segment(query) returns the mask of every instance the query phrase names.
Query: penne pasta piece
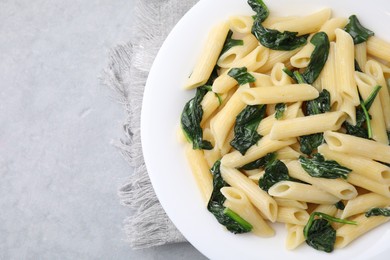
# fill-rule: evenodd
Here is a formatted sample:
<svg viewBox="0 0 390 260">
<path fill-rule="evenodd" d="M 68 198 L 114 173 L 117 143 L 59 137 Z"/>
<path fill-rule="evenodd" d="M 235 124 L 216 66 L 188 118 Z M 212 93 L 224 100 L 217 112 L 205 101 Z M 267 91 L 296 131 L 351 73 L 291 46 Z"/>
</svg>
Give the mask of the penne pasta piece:
<svg viewBox="0 0 390 260">
<path fill-rule="evenodd" d="M 279 23 L 280 22 L 284 22 L 296 19 L 299 16 L 269 16 L 262 24 L 263 26 L 267 28 L 271 28 L 273 24 Z"/>
<path fill-rule="evenodd" d="M 368 158 L 356 155 L 331 150 L 327 144 L 323 144 L 318 147 L 318 152 L 322 154 L 322 155 L 329 160 L 335 160 L 340 164 L 350 169 L 355 173 L 363 176 L 379 183 L 390 184 L 390 167 L 378 162 Z"/>
<path fill-rule="evenodd" d="M 302 48 L 302 47 L 294 50 L 288 51 L 270 50 L 269 53 L 268 58 L 265 64 L 257 69 L 256 71 L 260 73 L 266 73 L 270 71 L 276 63 L 283 63 L 287 61 Z"/>
<path fill-rule="evenodd" d="M 220 53 L 222 49 L 227 35 L 229 30 L 229 26 L 227 22 L 223 22 L 214 27 L 209 34 L 204 46 L 205 46 L 196 64 L 194 69 L 191 74 L 184 86 L 185 89 L 193 89 L 200 86 L 204 85 L 206 83 L 210 76 L 218 59 Z"/>
<path fill-rule="evenodd" d="M 302 154 L 296 151 L 289 146 L 287 146 L 277 151 L 277 159 L 282 160 L 296 160 L 298 159 L 301 154 L 302 156 Z"/>
<path fill-rule="evenodd" d="M 354 48 L 355 54 L 355 59 L 357 63 L 363 72 L 365 72 L 365 65 L 367 61 L 367 49 L 366 42 L 362 42 L 364 43 L 356 44 L 355 46 L 355 50 Z"/>
<path fill-rule="evenodd" d="M 311 55 L 315 47 L 314 45 L 309 42 L 309 40 L 308 39 L 308 43 L 297 53 L 290 58 L 291 65 L 297 68 L 303 68 L 307 67 L 310 61 Z"/>
<path fill-rule="evenodd" d="M 367 43 L 367 52 L 368 54 L 376 57 L 386 61 L 390 62 L 390 43 L 379 38 L 375 36 L 372 36 L 368 38 Z"/>
<path fill-rule="evenodd" d="M 222 177 L 230 186 L 240 189 L 248 198 L 251 202 L 266 218 L 272 222 L 276 222 L 278 208 L 276 203 L 272 197 L 268 195 L 268 193 L 259 188 L 255 183 L 246 176 L 239 171 L 233 168 L 229 168 L 221 164 L 220 169 Z"/>
<path fill-rule="evenodd" d="M 288 207 L 292 208 L 307 209 L 308 207 L 307 203 L 295 200 L 286 199 L 282 198 L 274 198 L 279 207 Z"/>
<path fill-rule="evenodd" d="M 331 194 L 339 198 L 339 200 L 347 200 L 355 198 L 358 194 L 354 186 L 345 181 L 341 179 L 334 179 L 318 178 L 310 176 L 302 167 L 299 161 L 292 161 L 286 164 L 289 171 L 289 175 L 292 177 L 313 185 L 314 186 Z"/>
<path fill-rule="evenodd" d="M 271 28 L 281 31 L 287 31 L 298 32 L 298 35 L 303 35 L 315 32 L 317 32 L 326 21 L 330 18 L 331 14 L 331 9 L 326 8 L 319 11 L 309 15 L 286 21 L 282 21 L 278 23 L 273 24 Z"/>
<path fill-rule="evenodd" d="M 239 62 L 244 57 L 254 50 L 255 48 L 259 46 L 258 40 L 256 39 L 254 35 L 250 34 L 249 34 L 242 38 L 243 44 L 244 45 L 238 45 L 231 48 L 221 55 L 218 60 L 217 65 L 222 68 L 229 68 L 237 67 L 236 64 L 240 65 Z"/>
<path fill-rule="evenodd" d="M 211 173 L 210 173 L 208 164 L 204 157 L 202 150 L 196 150 L 192 149 L 192 145 L 187 143 L 185 149 L 186 157 L 198 187 L 201 192 L 201 195 L 205 204 L 207 204 L 212 192 L 213 188 L 213 181 Z"/>
<path fill-rule="evenodd" d="M 264 65 L 268 58 L 269 50 L 262 46 L 258 46 L 246 56 L 239 60 L 235 63 L 235 67 L 246 67 L 248 72 L 255 71 L 259 68 Z M 237 85 L 237 81 L 233 78 L 228 75 L 228 70 L 226 72 L 217 77 L 213 83 L 212 88 L 213 92 L 220 93 L 226 93 L 232 88 Z"/>
<path fill-rule="evenodd" d="M 285 245 L 286 245 L 286 249 L 291 250 L 295 249 L 296 248 L 302 244 L 305 240 L 303 229 L 304 229 L 304 226 L 300 225 L 298 225 L 286 224 L 287 232 L 286 240 Z"/>
<path fill-rule="evenodd" d="M 375 98 L 369 110 L 368 110 L 370 114 L 371 118 L 372 138 L 377 141 L 385 144 L 389 144 L 384 118 L 384 114 L 382 108 L 380 97 Z M 367 100 L 377 84 L 377 82 L 373 78 L 366 74 L 355 71 L 355 79 L 358 86 L 359 92 L 363 100 Z"/>
<path fill-rule="evenodd" d="M 224 195 L 226 199 L 224 203 L 225 207 L 229 208 L 239 215 L 253 226 L 252 232 L 256 235 L 263 237 L 269 237 L 274 236 L 275 232 L 261 216 L 256 210 L 247 197 L 244 192 L 239 189 L 232 187 L 224 187 L 219 191 Z"/>
<path fill-rule="evenodd" d="M 221 104 L 222 101 L 226 99 L 227 95 L 226 94 L 222 94 L 218 96 L 214 92 L 210 91 L 202 98 L 201 104 L 203 112 L 201 123 L 202 127 L 209 118 L 218 108 Z"/>
<path fill-rule="evenodd" d="M 354 64 L 354 45 L 352 37 L 348 33 L 341 29 L 336 29 L 335 32 L 336 36 L 335 55 L 336 72 L 337 86 L 343 99 L 349 99 L 355 107 L 360 104 L 359 97 L 354 76 L 355 67 Z"/>
<path fill-rule="evenodd" d="M 341 105 L 339 105 L 339 111 L 341 111 L 347 114 L 348 115 L 347 120 L 351 125 L 356 125 L 356 108 L 352 101 L 350 99 L 346 98 L 342 98 L 341 101 Z"/>
<path fill-rule="evenodd" d="M 365 65 L 365 69 L 366 73 L 376 80 L 377 83 L 382 87 L 380 91 L 379 92 L 379 96 L 381 103 L 384 119 L 387 130 L 390 130 L 390 113 L 389 113 L 385 111 L 390 111 L 390 95 L 384 75 L 384 72 L 382 67 L 379 62 L 373 60 L 369 60 Z"/>
<path fill-rule="evenodd" d="M 276 63 L 273 68 L 272 68 L 270 77 L 271 77 L 272 84 L 276 86 L 281 86 L 288 85 L 292 84 L 291 79 L 283 70 L 285 67 L 286 66 L 282 63 Z"/>
<path fill-rule="evenodd" d="M 329 149 L 332 150 L 347 153 L 358 155 L 383 162 L 390 163 L 390 146 L 370 140 L 350 135 L 329 131 L 325 131 L 324 136 L 325 140 L 329 146 Z"/>
<path fill-rule="evenodd" d="M 244 102 L 249 105 L 264 104 L 271 104 L 287 102 L 293 102 L 311 100 L 317 98 L 319 94 L 317 90 L 310 85 L 306 84 L 290 84 L 292 85 L 278 86 L 279 87 L 271 86 L 263 87 L 247 89 L 241 92 L 241 97 Z"/>
<path fill-rule="evenodd" d="M 218 146 L 215 145 L 215 141 L 214 137 L 211 132 L 210 128 L 205 128 L 203 131 L 203 138 L 210 141 L 213 147 L 213 149 L 209 150 L 203 150 L 204 156 L 207 162 L 210 170 L 214 164 L 214 163 L 222 157 L 221 152 Z"/>
<path fill-rule="evenodd" d="M 338 90 L 336 86 L 336 80 L 334 74 L 335 76 L 336 71 L 335 66 L 336 68 L 335 59 L 335 43 L 331 41 L 330 45 L 328 58 L 323 69 L 320 74 L 318 79 L 316 80 L 321 82 L 321 87 L 322 89 L 326 89 L 329 93 L 331 98 L 331 106 L 337 109 L 338 110 L 339 109 L 342 102 L 342 99 Z M 355 111 L 354 109 L 353 112 Z"/>
<path fill-rule="evenodd" d="M 323 204 L 334 204 L 340 200 L 340 199 L 333 195 L 329 193 L 311 185 L 296 182 L 288 181 L 280 181 L 272 186 L 267 192 L 272 196 L 278 198 L 282 198 L 302 201 L 310 203 Z"/>
<path fill-rule="evenodd" d="M 290 207 L 279 207 L 278 210 L 277 218 L 277 222 L 293 224 L 299 225 L 303 225 L 304 226 L 307 222 L 310 216 L 307 212 L 306 210 L 300 208 Z"/>
<path fill-rule="evenodd" d="M 386 197 L 390 198 L 390 188 L 389 184 L 385 184 L 377 182 L 362 175 L 357 174 L 354 172 L 349 172 L 347 181 L 352 184 L 358 187 L 360 187 L 372 192 L 379 194 Z"/>
<path fill-rule="evenodd" d="M 283 120 L 276 121 L 273 126 L 270 132 L 270 138 L 273 140 L 279 140 L 287 138 L 296 137 L 317 133 L 323 132 L 329 130 L 338 130 L 341 126 L 341 125 L 345 120 L 346 116 L 344 112 L 338 111 L 333 112 L 328 112 L 321 114 L 314 115 Z"/>
<path fill-rule="evenodd" d="M 374 193 L 368 193 L 366 194 L 360 195 L 353 199 L 348 201 L 345 207 L 341 216 L 344 219 L 354 215 L 366 212 L 372 208 L 378 207 L 382 208 L 390 205 L 390 198 Z"/>
<path fill-rule="evenodd" d="M 275 114 L 272 114 L 262 120 L 259 125 L 257 131 L 260 135 L 264 136 L 269 134 L 271 130 L 273 125 L 277 120 L 275 117 Z M 301 102 L 297 102 L 288 106 L 283 115 L 282 119 L 289 119 L 298 117 L 298 113 L 301 106 Z"/>
<path fill-rule="evenodd" d="M 348 19 L 344 17 L 335 17 L 337 18 L 332 18 L 326 21 L 322 26 L 319 31 L 322 31 L 326 33 L 330 42 L 334 41 L 336 37 L 335 31 L 337 28 L 342 29 L 347 25 L 348 21 Z"/>
<path fill-rule="evenodd" d="M 229 17 L 229 21 L 230 27 L 233 32 L 236 32 L 244 34 L 250 34 L 251 32 L 252 27 L 254 19 L 250 16 L 236 15 L 237 16 L 233 16 Z"/>
<path fill-rule="evenodd" d="M 254 87 L 261 87 L 268 86 L 272 86 L 272 84 L 273 84 L 270 76 L 266 74 L 254 72 L 250 73 L 255 77 L 256 81 L 253 83 Z"/>
<path fill-rule="evenodd" d="M 216 145 L 221 148 L 224 144 L 227 137 L 230 131 L 233 127 L 235 123 L 236 117 L 245 107 L 246 105 L 241 99 L 241 93 L 245 88 L 249 88 L 249 84 L 240 87 L 232 96 L 227 102 L 225 106 L 216 114 L 210 122 L 210 128 L 215 140 Z"/>
<path fill-rule="evenodd" d="M 243 155 L 238 151 L 234 151 L 223 156 L 221 160 L 222 164 L 228 167 L 233 167 L 237 168 L 254 161 L 268 154 L 269 153 L 274 152 L 282 148 L 290 145 L 297 142 L 295 138 L 284 140 L 271 140 L 268 136 L 264 136 L 257 144 L 249 148 L 247 152 Z"/>
<path fill-rule="evenodd" d="M 338 210 L 334 204 L 321 204 L 314 208 L 312 212 L 319 212 L 324 213 L 331 216 L 335 216 Z"/>
<path fill-rule="evenodd" d="M 337 230 L 336 235 L 335 248 L 343 248 L 359 237 L 378 226 L 383 224 L 389 221 L 390 219 L 389 217 L 378 216 L 372 217 L 367 217 L 363 214 L 361 214 L 351 220 L 355 221 L 359 224 L 355 225 L 344 225 Z"/>
</svg>

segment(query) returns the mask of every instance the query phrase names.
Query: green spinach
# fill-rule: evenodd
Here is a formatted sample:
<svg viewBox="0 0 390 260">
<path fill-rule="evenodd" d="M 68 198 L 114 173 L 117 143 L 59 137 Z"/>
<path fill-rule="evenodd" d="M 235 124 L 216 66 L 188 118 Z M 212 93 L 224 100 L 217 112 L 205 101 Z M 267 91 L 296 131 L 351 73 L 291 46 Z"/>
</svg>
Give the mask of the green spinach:
<svg viewBox="0 0 390 260">
<path fill-rule="evenodd" d="M 316 99 L 308 101 L 304 103 L 304 109 L 305 115 L 314 115 L 324 113 L 330 111 L 330 93 L 324 89 L 319 95 Z M 299 137 L 300 143 L 300 151 L 305 154 L 308 155 L 312 154 L 315 149 L 324 142 L 323 133 L 316 133 Z"/>
<path fill-rule="evenodd" d="M 248 4 L 256 14 L 255 19 L 257 19 L 261 22 L 263 22 L 269 16 L 269 12 L 268 8 L 262 0 L 248 0 L 247 2 Z"/>
<path fill-rule="evenodd" d="M 367 217 L 376 216 L 381 216 L 390 217 L 390 208 L 373 208 L 371 209 L 365 213 L 366 218 Z"/>
<path fill-rule="evenodd" d="M 286 109 L 286 104 L 284 103 L 278 103 L 277 105 L 276 103 L 275 110 L 275 118 L 278 120 L 282 118 Z"/>
<path fill-rule="evenodd" d="M 229 70 L 228 75 L 233 78 L 237 81 L 239 85 L 243 85 L 247 83 L 251 83 L 256 81 L 256 79 L 253 75 L 248 72 L 246 67 L 242 67 L 240 68 L 233 68 Z"/>
<path fill-rule="evenodd" d="M 286 165 L 281 161 L 279 160 L 275 160 L 265 168 L 265 172 L 263 176 L 259 179 L 259 187 L 263 190 L 268 192 L 269 188 L 270 188 L 275 184 L 281 181 L 287 180 L 291 180 L 291 178 L 288 173 L 288 169 Z"/>
<path fill-rule="evenodd" d="M 312 84 L 318 77 L 322 70 L 327 60 L 329 54 L 330 44 L 327 34 L 324 32 L 318 32 L 312 37 L 310 41 L 315 47 L 311 55 L 309 63 L 302 75 L 305 80 L 308 84 Z"/>
<path fill-rule="evenodd" d="M 276 152 L 271 152 L 273 153 L 268 153 L 267 155 L 247 164 L 246 164 L 239 169 L 244 170 L 250 170 L 257 169 L 261 167 L 265 167 L 270 164 L 275 160 L 277 156 Z"/>
<path fill-rule="evenodd" d="M 234 138 L 230 143 L 232 147 L 239 151 L 243 156 L 249 148 L 260 140 L 262 136 L 257 132 L 257 128 L 261 120 L 264 118 L 266 110 L 266 105 L 248 105 L 237 115 L 235 124 L 234 129 Z"/>
<path fill-rule="evenodd" d="M 268 7 L 264 3 L 262 0 L 248 0 L 248 3 L 252 9 L 256 14 L 254 17 L 254 21 L 251 32 L 258 40 L 262 45 L 268 48 L 275 50 L 293 50 L 306 44 L 308 35 L 297 36 L 298 32 L 291 32 L 287 31 L 281 32 L 280 31 L 266 28 L 261 23 L 268 17 L 269 13 Z"/>
<path fill-rule="evenodd" d="M 353 221 L 350 221 L 343 219 L 336 218 L 320 212 L 313 212 L 303 230 L 305 239 L 307 244 L 317 250 L 328 252 L 328 253 L 333 251 L 336 238 L 336 230 L 331 226 L 331 222 L 337 222 L 339 223 L 356 225 L 357 223 Z"/>
<path fill-rule="evenodd" d="M 325 160 L 321 154 L 317 153 L 311 158 L 307 158 L 303 156 L 298 157 L 302 167 L 310 176 L 320 178 L 334 179 L 339 178 L 347 179 L 348 175 L 352 170 L 341 165 L 333 160 Z"/>
<path fill-rule="evenodd" d="M 223 225 L 231 232 L 236 234 L 239 233 L 244 233 L 248 232 L 252 229 L 246 224 L 247 222 L 240 217 L 229 209 L 227 210 L 223 205 L 226 199 L 220 191 L 220 189 L 226 186 L 229 186 L 223 179 L 221 175 L 220 168 L 220 164 L 221 164 L 220 160 L 216 161 L 211 169 L 211 172 L 213 176 L 213 190 L 210 199 L 208 203 L 207 208 L 215 217 L 219 223 Z"/>
<path fill-rule="evenodd" d="M 345 121 L 343 125 L 344 125 L 347 134 L 352 135 L 363 138 L 370 139 L 372 138 L 371 117 L 368 112 L 368 111 L 373 103 L 381 88 L 381 86 L 377 85 L 379 86 L 375 86 L 373 90 L 365 101 L 361 100 L 360 99 L 360 104 L 356 109 L 356 125 L 352 125 L 346 121 Z"/>
<path fill-rule="evenodd" d="M 283 50 L 288 51 L 296 49 L 306 44 L 307 42 L 308 35 L 297 36 L 299 32 L 293 32 L 287 31 L 281 32 L 277 30 L 266 28 L 262 25 L 262 21 L 259 19 L 255 19 L 251 32 L 258 40 L 262 45 L 270 49 L 277 50 Z"/>
<path fill-rule="evenodd" d="M 344 205 L 343 201 L 340 200 L 340 201 L 335 204 L 335 207 L 340 210 L 344 210 L 345 209 L 345 205 Z"/>
<path fill-rule="evenodd" d="M 242 46 L 244 44 L 243 40 L 237 39 L 232 39 L 233 32 L 230 29 L 228 33 L 228 34 L 224 43 L 224 45 L 220 54 L 220 56 L 230 49 L 231 48 L 235 46 Z"/>
<path fill-rule="evenodd" d="M 200 125 L 202 118 L 203 114 L 203 110 L 201 105 L 201 101 L 208 91 L 207 87 L 197 87 L 195 97 L 186 103 L 182 112 L 181 117 L 181 126 L 185 136 L 190 143 L 191 141 L 194 149 L 201 149 L 210 150 L 213 148 L 211 143 L 209 141 L 203 140 L 203 131 Z"/>
<path fill-rule="evenodd" d="M 344 30 L 350 34 L 353 39 L 355 45 L 356 44 L 362 43 L 366 41 L 367 41 L 369 37 L 374 35 L 374 32 L 362 26 L 358 19 L 356 15 L 351 15 L 349 18 L 349 22 L 344 29 Z"/>
</svg>

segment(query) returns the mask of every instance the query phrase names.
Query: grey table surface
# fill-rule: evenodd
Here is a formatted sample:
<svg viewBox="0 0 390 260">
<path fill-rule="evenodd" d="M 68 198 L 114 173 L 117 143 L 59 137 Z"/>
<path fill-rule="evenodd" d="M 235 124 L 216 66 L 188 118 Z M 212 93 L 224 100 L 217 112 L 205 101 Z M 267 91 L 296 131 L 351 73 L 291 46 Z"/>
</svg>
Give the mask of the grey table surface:
<svg viewBox="0 0 390 260">
<path fill-rule="evenodd" d="M 132 250 L 125 241 L 125 235 L 122 229 L 122 221 L 131 212 L 119 204 L 117 189 L 124 179 L 131 173 L 131 169 L 110 142 L 122 136 L 121 125 L 125 116 L 122 107 L 114 101 L 109 90 L 100 85 L 98 77 L 108 62 L 108 51 L 117 44 L 126 42 L 131 39 L 130 26 L 134 19 L 133 12 L 134 0 L 95 0 L 91 1 L 1 0 L 0 5 L 0 127 L 0 259 L 205 259 L 202 255 L 188 243 L 176 244 L 141 250 Z"/>
</svg>

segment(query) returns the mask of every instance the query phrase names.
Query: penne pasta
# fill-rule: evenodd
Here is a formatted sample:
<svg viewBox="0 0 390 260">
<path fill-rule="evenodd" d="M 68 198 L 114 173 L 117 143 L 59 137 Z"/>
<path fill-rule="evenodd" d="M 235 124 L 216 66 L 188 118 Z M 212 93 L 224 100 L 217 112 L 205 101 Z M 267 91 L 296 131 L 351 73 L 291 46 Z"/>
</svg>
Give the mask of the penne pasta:
<svg viewBox="0 0 390 260">
<path fill-rule="evenodd" d="M 222 187 L 221 192 L 225 197 L 226 199 L 224 203 L 225 207 L 229 208 L 235 212 L 239 212 L 240 216 L 251 224 L 253 228 L 252 232 L 257 235 L 263 237 L 269 237 L 274 236 L 275 232 L 268 224 L 260 215 L 256 210 L 247 197 L 244 192 L 236 188 L 232 187 Z"/>
<path fill-rule="evenodd" d="M 208 38 L 206 41 L 205 47 L 195 67 L 183 88 L 188 89 L 192 89 L 205 84 L 210 76 L 213 70 L 218 58 L 219 54 L 223 47 L 225 39 L 229 29 L 229 26 L 227 22 L 223 22 L 214 27 L 209 34 Z"/>
<path fill-rule="evenodd" d="M 390 146 L 370 140 L 354 136 L 336 132 L 330 131 L 324 132 L 324 137 L 331 150 L 347 153 L 358 155 L 375 160 L 382 161 L 380 162 L 390 163 Z"/>
<path fill-rule="evenodd" d="M 317 90 L 311 86 L 307 84 L 293 84 L 289 85 L 281 86 L 276 87 L 272 86 L 255 88 L 247 89 L 241 92 L 241 97 L 244 103 L 249 105 L 264 104 L 272 104 L 286 102 L 293 102 L 311 100 L 317 98 L 319 94 Z"/>
<path fill-rule="evenodd" d="M 339 129 L 341 125 L 345 120 L 346 117 L 344 112 L 339 111 L 335 112 L 330 112 L 309 116 L 276 121 L 273 126 L 270 132 L 270 138 L 273 140 L 278 140 L 306 135 L 323 132 L 329 130 L 335 130 Z"/>
<path fill-rule="evenodd" d="M 276 203 L 272 197 L 262 190 L 246 176 L 239 171 L 233 168 L 226 167 L 222 164 L 220 168 L 223 179 L 231 186 L 241 190 L 248 198 L 251 202 L 266 218 L 272 222 L 276 222 L 278 208 Z"/>
<path fill-rule="evenodd" d="M 319 188 L 339 198 L 339 200 L 349 200 L 354 198 L 358 195 L 356 188 L 352 185 L 345 181 L 341 179 L 329 179 L 312 177 L 303 169 L 298 161 L 292 161 L 287 164 L 289 171 L 289 175 L 292 177 L 310 184 Z"/>
<path fill-rule="evenodd" d="M 323 204 L 333 204 L 339 201 L 339 198 L 336 197 L 327 192 L 308 184 L 299 183 L 290 181 L 280 181 L 271 187 L 268 192 L 272 196 L 277 198 L 281 198 L 301 201 L 310 203 Z"/>
</svg>

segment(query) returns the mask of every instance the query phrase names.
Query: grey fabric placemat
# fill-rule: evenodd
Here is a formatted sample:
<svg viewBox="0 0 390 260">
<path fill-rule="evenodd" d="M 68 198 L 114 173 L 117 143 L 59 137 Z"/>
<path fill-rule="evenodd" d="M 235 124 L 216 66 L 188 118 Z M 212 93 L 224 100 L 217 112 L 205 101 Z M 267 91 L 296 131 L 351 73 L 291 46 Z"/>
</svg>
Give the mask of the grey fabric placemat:
<svg viewBox="0 0 390 260">
<path fill-rule="evenodd" d="M 132 209 L 132 213 L 124 222 L 124 228 L 130 246 L 135 249 L 151 247 L 169 243 L 182 242 L 186 240 L 169 219 L 160 205 L 151 185 L 142 155 L 140 133 L 140 115 L 144 88 L 148 74 L 157 53 L 163 42 L 173 27 L 184 14 L 195 4 L 198 0 L 137 0 L 135 8 L 135 18 L 133 30 L 135 37 L 126 44 L 118 46 L 111 51 L 109 66 L 105 69 L 101 78 L 103 83 L 115 92 L 118 100 L 123 106 L 126 112 L 127 118 L 123 126 L 125 136 L 115 144 L 134 170 L 118 192 L 121 204 Z"/>
</svg>

